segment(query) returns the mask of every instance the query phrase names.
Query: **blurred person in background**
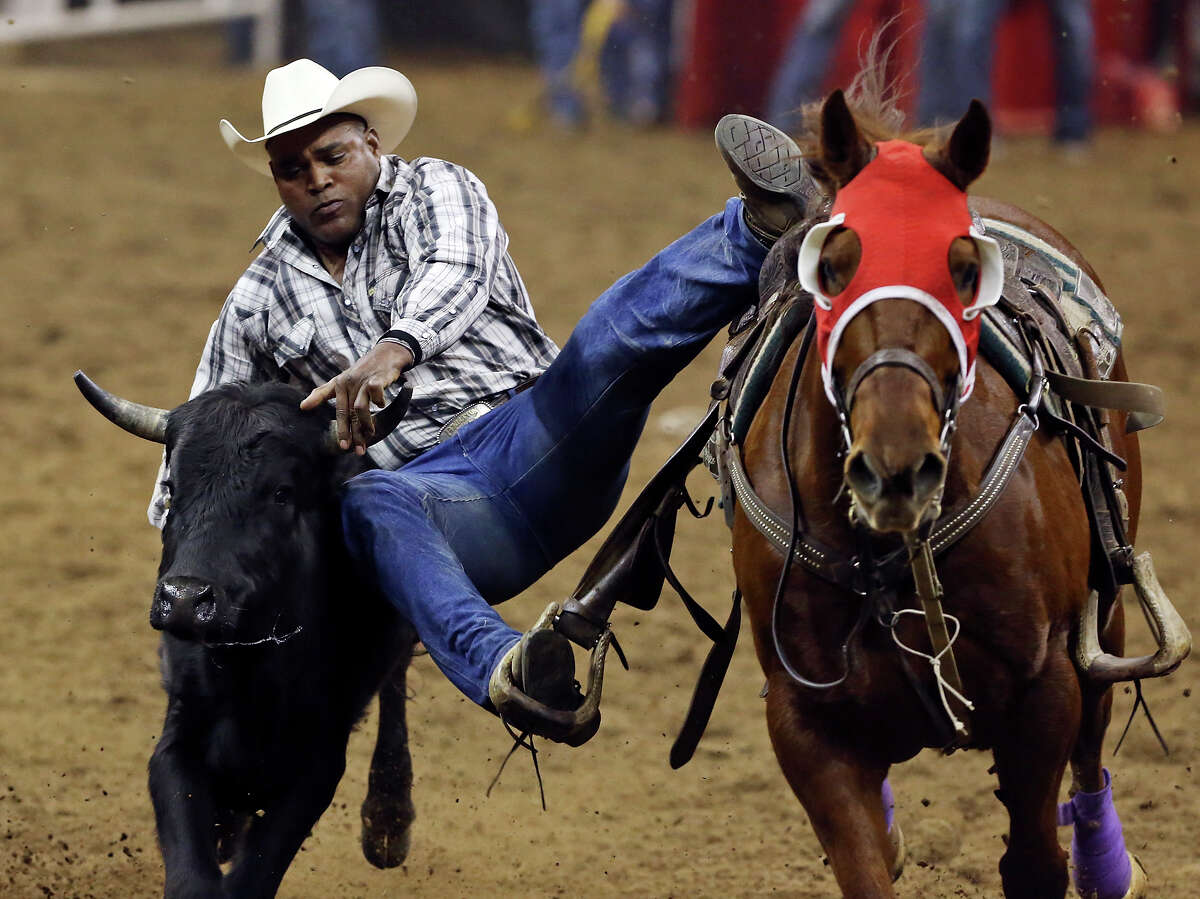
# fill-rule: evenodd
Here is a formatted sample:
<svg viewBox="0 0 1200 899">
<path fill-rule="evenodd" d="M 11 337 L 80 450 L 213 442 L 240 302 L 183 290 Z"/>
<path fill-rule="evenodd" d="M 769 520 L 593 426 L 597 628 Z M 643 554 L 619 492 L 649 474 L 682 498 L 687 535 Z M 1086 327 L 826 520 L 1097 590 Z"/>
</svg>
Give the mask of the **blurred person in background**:
<svg viewBox="0 0 1200 899">
<path fill-rule="evenodd" d="M 538 324 L 494 206 L 480 180 L 460 165 L 426 157 L 406 160 L 389 152 L 406 136 L 416 114 L 416 92 L 402 73 L 379 67 L 360 69 L 340 78 L 306 58 L 267 73 L 263 91 L 263 135 L 247 139 L 227 120 L 219 123 L 223 140 L 239 161 L 274 181 L 282 203 L 256 242 L 261 251 L 235 285 L 208 335 L 190 395 L 233 381 L 285 381 L 310 391 L 300 408 L 316 409 L 331 400 L 342 449 L 368 455 L 377 468 L 347 482 L 342 501 L 344 535 L 350 554 L 414 628 L 437 666 L 468 698 L 522 730 L 562 741 L 561 717 L 511 704 L 510 682 L 545 709 L 571 712 L 581 703 L 570 642 L 554 629 L 513 630 L 492 607 L 523 590 L 600 529 L 615 507 L 652 400 L 715 334 L 756 301 L 758 273 L 770 243 L 817 207 L 816 192 L 793 141 L 763 122 L 731 115 L 718 126 L 718 146 L 743 195 L 605 291 L 579 321 L 561 353 Z M 413 390 L 408 413 L 394 431 L 372 446 L 371 405 L 382 406 L 404 381 Z M 159 527 L 169 526 L 170 479 L 165 457 L 148 516 Z"/>
<path fill-rule="evenodd" d="M 590 81 L 600 83 L 611 115 L 640 126 L 661 122 L 667 114 L 671 75 L 671 45 L 673 0 L 532 0 L 528 21 L 544 84 L 546 108 L 554 124 L 573 131 L 585 125 L 589 112 L 585 98 Z"/>
<path fill-rule="evenodd" d="M 383 54 L 383 23 L 380 13 L 380 0 L 298 0 L 302 30 L 298 40 L 307 56 L 340 77 L 355 69 L 381 63 Z M 226 57 L 231 64 L 246 65 L 252 61 L 255 21 L 249 18 L 232 19 L 226 26 Z"/>
<path fill-rule="evenodd" d="M 818 98 L 827 72 L 845 23 L 858 0 L 809 0 L 798 20 L 770 86 L 766 109 L 766 120 L 787 132 L 797 131 L 802 122 L 801 106 Z"/>
<path fill-rule="evenodd" d="M 302 0 L 302 6 L 307 56 L 340 77 L 362 67 L 377 65 L 382 61 L 382 24 L 380 14 L 380 0 Z"/>
<path fill-rule="evenodd" d="M 974 97 L 990 105 L 996 32 L 999 21 L 1011 0 L 926 0 L 926 26 L 922 42 L 921 81 L 917 115 L 924 124 L 939 124 L 958 120 Z M 1055 121 L 1052 139 L 1069 155 L 1076 156 L 1085 151 L 1093 127 L 1090 103 L 1095 67 L 1095 34 L 1090 0 L 1048 0 L 1055 53 Z"/>
</svg>

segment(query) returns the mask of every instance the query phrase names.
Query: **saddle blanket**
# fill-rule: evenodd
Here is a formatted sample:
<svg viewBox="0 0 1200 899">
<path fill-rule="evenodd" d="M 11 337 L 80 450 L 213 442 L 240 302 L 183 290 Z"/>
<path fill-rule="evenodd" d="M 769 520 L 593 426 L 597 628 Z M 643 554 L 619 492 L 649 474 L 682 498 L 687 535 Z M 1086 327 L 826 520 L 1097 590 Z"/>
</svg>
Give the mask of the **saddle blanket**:
<svg viewBox="0 0 1200 899">
<path fill-rule="evenodd" d="M 1005 284 L 1019 281 L 1038 290 L 1056 305 L 1072 332 L 1068 337 L 1088 341 L 1097 363 L 1101 377 L 1108 378 L 1120 350 L 1123 325 L 1119 312 L 1090 276 L 1076 263 L 1056 248 L 1028 232 L 1009 223 L 994 219 L 983 219 L 982 223 L 987 234 L 1000 242 L 1005 266 Z"/>
</svg>

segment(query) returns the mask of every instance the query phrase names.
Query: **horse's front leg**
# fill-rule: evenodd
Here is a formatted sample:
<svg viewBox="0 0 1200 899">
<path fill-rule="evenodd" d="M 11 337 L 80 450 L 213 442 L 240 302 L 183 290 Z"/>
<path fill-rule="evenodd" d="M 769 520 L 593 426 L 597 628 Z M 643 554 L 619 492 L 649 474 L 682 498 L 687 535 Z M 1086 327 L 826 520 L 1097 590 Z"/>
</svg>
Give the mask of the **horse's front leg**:
<svg viewBox="0 0 1200 899">
<path fill-rule="evenodd" d="M 794 695 L 795 687 L 781 675 L 771 677 L 767 697 L 768 727 L 774 750 L 785 777 L 806 811 L 828 859 L 843 894 L 861 899 L 882 899 L 895 896 L 892 886 L 897 850 L 890 837 L 880 791 L 888 767 L 862 759 L 846 741 L 835 738 L 819 722 L 806 720 L 798 713 Z"/>
<path fill-rule="evenodd" d="M 1062 647 L 1051 647 L 1044 667 L 1012 705 L 993 749 L 1000 789 L 996 793 L 1008 810 L 1010 825 L 1006 851 L 999 864 L 1005 897 L 1064 897 L 1068 884 L 1066 857 L 1057 839 L 1057 798 L 1063 772 L 1076 740 L 1081 712 L 1080 689 L 1072 662 Z"/>
</svg>

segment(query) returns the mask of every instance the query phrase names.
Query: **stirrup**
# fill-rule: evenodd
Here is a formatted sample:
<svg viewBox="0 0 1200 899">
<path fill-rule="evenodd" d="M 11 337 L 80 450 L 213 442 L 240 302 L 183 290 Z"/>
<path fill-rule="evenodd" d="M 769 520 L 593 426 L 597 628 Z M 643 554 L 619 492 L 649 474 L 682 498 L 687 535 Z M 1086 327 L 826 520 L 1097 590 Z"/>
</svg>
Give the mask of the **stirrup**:
<svg viewBox="0 0 1200 899">
<path fill-rule="evenodd" d="M 489 687 L 489 696 L 499 716 L 508 724 L 519 731 L 527 732 L 574 747 L 582 745 L 597 732 L 600 722 L 599 704 L 602 692 L 605 656 L 612 641 L 612 630 L 606 627 L 591 651 L 587 688 L 581 705 L 572 711 L 551 708 L 525 694 L 517 685 L 513 670 L 513 663 L 517 657 L 516 647 L 504 657 L 493 674 Z M 551 602 L 530 631 L 555 629 L 561 609 L 559 602 Z"/>
</svg>

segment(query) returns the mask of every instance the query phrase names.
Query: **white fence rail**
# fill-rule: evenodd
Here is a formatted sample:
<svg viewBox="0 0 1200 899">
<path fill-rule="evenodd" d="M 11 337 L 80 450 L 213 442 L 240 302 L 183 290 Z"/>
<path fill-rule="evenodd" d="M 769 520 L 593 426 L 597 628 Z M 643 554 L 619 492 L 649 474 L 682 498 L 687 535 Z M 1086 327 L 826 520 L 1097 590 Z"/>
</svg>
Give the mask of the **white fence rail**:
<svg viewBox="0 0 1200 899">
<path fill-rule="evenodd" d="M 132 3 L 113 0 L 89 0 L 85 6 L 69 7 L 66 0 L 0 0 L 0 44 L 82 37 L 90 35 L 129 32 L 247 18 L 255 19 L 254 60 L 260 64 L 271 64 L 280 58 L 282 0 L 136 0 Z"/>
</svg>

